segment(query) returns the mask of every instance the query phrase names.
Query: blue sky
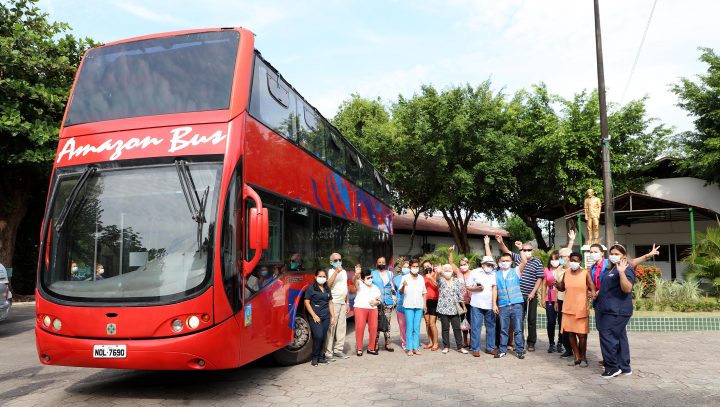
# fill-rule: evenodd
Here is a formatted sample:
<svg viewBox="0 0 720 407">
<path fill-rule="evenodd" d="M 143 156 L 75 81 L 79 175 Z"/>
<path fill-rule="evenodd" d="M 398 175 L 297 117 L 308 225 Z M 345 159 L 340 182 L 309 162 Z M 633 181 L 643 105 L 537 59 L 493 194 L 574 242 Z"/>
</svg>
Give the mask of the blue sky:
<svg viewBox="0 0 720 407">
<path fill-rule="evenodd" d="M 475 85 L 490 77 L 496 89 L 504 88 L 507 94 L 544 80 L 551 92 L 570 98 L 574 92 L 597 87 L 592 0 L 494 0 L 339 1 L 155 0 L 41 0 L 39 4 L 54 20 L 69 22 L 75 34 L 107 42 L 140 35 L 190 28 L 242 26 L 255 31 L 257 48 L 307 99 L 329 118 L 333 117 L 341 102 L 354 92 L 369 98 L 380 97 L 388 103 L 396 100 L 399 93 L 410 97 L 423 84 L 432 84 L 439 88 L 468 83 Z M 676 99 L 667 87 L 681 77 L 694 77 L 707 69 L 697 61 L 699 45 L 720 50 L 719 2 L 695 0 L 659 0 L 632 81 L 628 79 L 654 0 L 600 0 L 608 100 L 617 103 L 648 95 L 648 113 L 680 131 L 692 129 L 692 120 L 676 105 Z"/>
</svg>

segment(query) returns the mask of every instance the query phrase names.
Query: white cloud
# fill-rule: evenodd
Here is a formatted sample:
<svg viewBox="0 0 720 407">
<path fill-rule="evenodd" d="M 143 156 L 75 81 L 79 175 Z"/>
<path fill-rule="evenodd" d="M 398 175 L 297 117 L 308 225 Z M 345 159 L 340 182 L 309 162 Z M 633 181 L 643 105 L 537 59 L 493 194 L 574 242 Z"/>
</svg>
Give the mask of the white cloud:
<svg viewBox="0 0 720 407">
<path fill-rule="evenodd" d="M 181 20 L 172 16 L 172 15 L 154 11 L 146 7 L 123 1 L 121 2 L 116 2 L 115 5 L 135 16 L 144 20 L 162 23 L 175 24 L 186 24 Z"/>
</svg>

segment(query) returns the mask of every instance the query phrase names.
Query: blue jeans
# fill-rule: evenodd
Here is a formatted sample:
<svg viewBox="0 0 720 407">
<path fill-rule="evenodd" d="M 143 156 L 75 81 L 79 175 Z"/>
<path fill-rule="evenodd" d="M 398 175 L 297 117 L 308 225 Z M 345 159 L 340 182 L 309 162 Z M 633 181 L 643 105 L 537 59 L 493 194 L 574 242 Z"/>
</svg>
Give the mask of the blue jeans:
<svg viewBox="0 0 720 407">
<path fill-rule="evenodd" d="M 492 351 L 495 347 L 495 327 L 496 317 L 492 309 L 484 309 L 470 306 L 471 322 L 471 340 L 470 347 L 472 352 L 479 352 L 481 348 L 480 340 L 483 323 L 484 322 L 486 333 L 486 351 Z"/>
<path fill-rule="evenodd" d="M 524 349 L 523 316 L 523 304 L 510 304 L 500 308 L 501 334 L 501 339 L 499 347 L 499 351 L 503 353 L 507 352 L 509 330 L 511 323 L 514 333 L 514 341 L 516 353 L 523 353 Z"/>
<path fill-rule="evenodd" d="M 423 308 L 405 308 L 406 328 L 406 351 L 417 350 L 420 348 L 420 329 L 423 318 Z"/>
</svg>

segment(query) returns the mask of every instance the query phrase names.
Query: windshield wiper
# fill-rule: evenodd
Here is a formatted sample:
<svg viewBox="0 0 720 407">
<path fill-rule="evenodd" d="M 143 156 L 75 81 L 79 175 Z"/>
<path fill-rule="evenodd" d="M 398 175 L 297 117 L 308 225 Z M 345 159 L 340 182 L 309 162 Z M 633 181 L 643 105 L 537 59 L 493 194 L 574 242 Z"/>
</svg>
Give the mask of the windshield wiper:
<svg viewBox="0 0 720 407">
<path fill-rule="evenodd" d="M 205 216 L 205 209 L 207 202 L 209 191 L 209 186 L 203 191 L 201 197 L 196 187 L 188 166 L 187 161 L 183 160 L 177 160 L 175 164 L 182 190 L 186 200 L 192 219 L 198 223 L 197 234 L 198 250 L 202 250 L 202 231 L 203 225 L 206 221 Z"/>
<path fill-rule="evenodd" d="M 97 172 L 97 167 L 89 165 L 80 177 L 70 193 L 67 200 L 60 213 L 55 224 L 56 232 L 59 232 L 62 228 L 81 190 L 89 178 Z"/>
</svg>

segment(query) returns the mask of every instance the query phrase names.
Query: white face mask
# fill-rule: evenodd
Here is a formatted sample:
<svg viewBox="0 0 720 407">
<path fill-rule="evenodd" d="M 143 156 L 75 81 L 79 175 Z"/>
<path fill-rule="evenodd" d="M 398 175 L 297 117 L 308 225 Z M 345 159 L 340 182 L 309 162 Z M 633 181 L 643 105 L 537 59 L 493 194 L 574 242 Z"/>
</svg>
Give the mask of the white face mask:
<svg viewBox="0 0 720 407">
<path fill-rule="evenodd" d="M 469 268 L 469 266 L 467 265 L 462 265 L 458 268 L 463 272 L 466 272 Z"/>
<path fill-rule="evenodd" d="M 450 271 L 443 271 L 443 275 L 447 280 L 451 279 L 453 273 Z"/>
<path fill-rule="evenodd" d="M 104 272 L 104 268 L 101 268 L 97 269 L 97 274 L 103 274 Z"/>
<path fill-rule="evenodd" d="M 507 270 L 510 269 L 512 263 L 507 261 L 502 261 L 504 262 L 500 262 L 500 266 L 503 270 Z"/>
<path fill-rule="evenodd" d="M 551 266 L 555 268 L 559 266 L 560 265 L 560 261 L 558 260 L 551 260 L 550 262 Z"/>
<path fill-rule="evenodd" d="M 609 255 L 609 260 L 614 264 L 615 264 L 619 263 L 622 257 L 621 255 L 611 255 L 613 254 Z"/>
<path fill-rule="evenodd" d="M 598 252 L 592 252 L 591 255 L 591 259 L 596 262 L 600 260 L 602 258 L 602 254 Z"/>
<path fill-rule="evenodd" d="M 417 275 L 419 272 L 419 268 L 411 268 L 410 271 L 413 275 Z"/>
<path fill-rule="evenodd" d="M 533 255 L 533 254 L 530 250 L 530 252 L 523 251 L 523 255 L 527 258 L 530 259 Z"/>
<path fill-rule="evenodd" d="M 493 267 L 489 266 L 482 266 L 483 270 L 487 273 L 491 273 L 493 271 Z"/>
<path fill-rule="evenodd" d="M 327 279 L 326 277 L 317 277 L 316 280 L 319 285 L 324 285 L 326 283 Z"/>
<path fill-rule="evenodd" d="M 571 262 L 569 263 L 571 270 L 576 270 L 580 268 L 580 263 L 578 262 Z"/>
<path fill-rule="evenodd" d="M 365 279 L 364 282 L 367 286 L 371 286 L 372 284 L 372 279 Z"/>
<path fill-rule="evenodd" d="M 78 267 L 77 266 L 73 266 L 71 269 L 72 272 L 76 272 L 78 269 Z"/>
</svg>

